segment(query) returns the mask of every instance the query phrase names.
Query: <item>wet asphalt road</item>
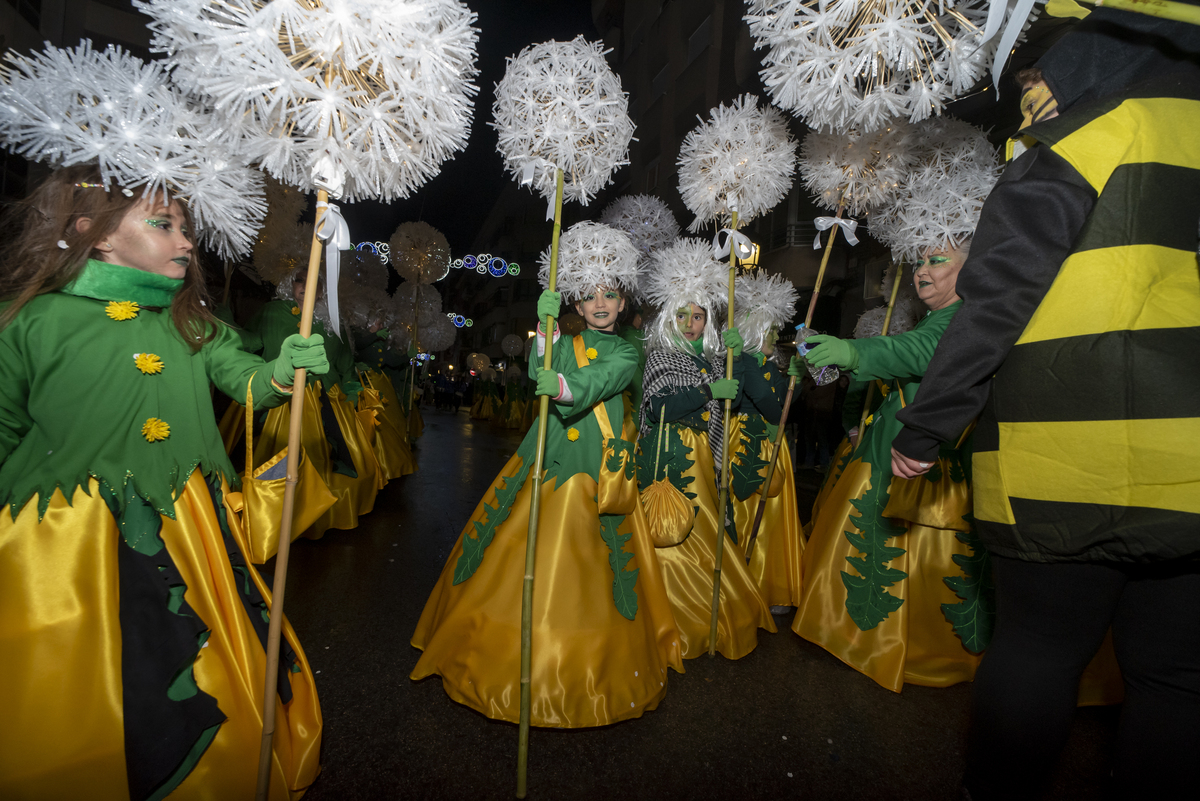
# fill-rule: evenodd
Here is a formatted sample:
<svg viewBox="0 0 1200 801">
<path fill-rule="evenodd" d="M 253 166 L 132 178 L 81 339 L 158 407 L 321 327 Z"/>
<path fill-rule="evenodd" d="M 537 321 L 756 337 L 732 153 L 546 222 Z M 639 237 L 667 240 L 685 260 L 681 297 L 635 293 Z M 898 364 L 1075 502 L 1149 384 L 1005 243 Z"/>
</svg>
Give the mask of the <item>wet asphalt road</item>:
<svg viewBox="0 0 1200 801">
<path fill-rule="evenodd" d="M 330 531 L 321 541 L 298 540 L 292 551 L 286 608 L 316 674 L 325 723 L 321 775 L 305 797 L 310 801 L 361 799 L 505 799 L 514 795 L 518 727 L 492 721 L 448 699 L 437 676 L 415 683 L 407 677 L 420 654 L 408 641 L 450 549 L 484 491 L 520 442 L 520 436 L 456 414 L 425 409 L 426 432 L 417 442 L 418 473 L 388 484 L 356 531 Z M 902 694 L 892 694 L 790 631 L 790 617 L 777 617 L 778 634 L 760 633 L 758 649 L 738 662 L 704 656 L 686 663 L 686 674 L 672 674 L 661 707 L 639 719 L 599 729 L 532 731 L 529 764 L 529 799 L 775 799 L 958 799 L 971 685 L 940 689 L 906 686 Z M 1049 799 L 1099 799 L 1114 742 L 1117 708 L 1085 708 L 1080 710 Z M 802 471 L 797 480 L 805 518 L 819 475 Z"/>
</svg>

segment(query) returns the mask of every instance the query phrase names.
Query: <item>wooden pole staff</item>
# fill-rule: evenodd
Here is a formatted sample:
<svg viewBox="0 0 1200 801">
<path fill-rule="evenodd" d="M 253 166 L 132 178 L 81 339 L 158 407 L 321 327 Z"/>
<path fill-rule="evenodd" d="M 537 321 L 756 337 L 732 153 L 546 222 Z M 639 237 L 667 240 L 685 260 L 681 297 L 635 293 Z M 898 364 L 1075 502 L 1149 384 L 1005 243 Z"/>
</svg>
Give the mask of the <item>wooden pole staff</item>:
<svg viewBox="0 0 1200 801">
<path fill-rule="evenodd" d="M 721 572 L 723 559 L 724 542 L 726 537 L 725 524 L 730 480 L 732 399 L 726 399 L 724 403 L 724 417 L 722 467 L 717 514 L 718 524 L 714 571 L 710 629 L 709 656 L 715 656 L 718 634 L 718 622 L 720 603 Z M 735 309 L 735 283 L 737 262 L 735 237 L 731 235 L 729 239 L 730 248 L 727 318 L 732 328 Z M 733 350 L 727 348 L 725 378 L 731 380 L 733 371 Z M 731 230 L 736 233 L 737 229 L 738 213 L 733 211 L 731 217 Z"/>
<path fill-rule="evenodd" d="M 893 285 L 888 304 L 881 336 L 888 336 L 891 320 L 893 316 L 894 307 L 903 270 L 902 264 L 896 263 L 893 278 Z M 876 383 L 872 381 L 867 388 L 863 409 L 861 413 L 856 445 L 862 441 L 866 423 Z"/>
<path fill-rule="evenodd" d="M 276 715 L 278 668 L 287 568 L 290 549 L 295 497 L 301 452 L 301 434 L 306 382 L 306 368 L 296 368 L 294 376 L 290 413 L 285 489 L 272 593 L 266 651 L 266 665 L 263 701 L 263 728 L 258 767 L 256 801 L 267 801 L 273 760 L 272 747 Z M 319 189 L 313 239 L 311 246 L 299 334 L 306 338 L 311 334 L 314 306 L 318 289 L 322 244 L 318 236 L 328 199 L 327 190 Z"/>
<path fill-rule="evenodd" d="M 550 397 L 541 394 L 539 398 L 538 433 L 533 471 L 522 600 L 520 668 L 520 705 L 517 786 L 516 798 L 522 799 L 526 797 L 528 748 L 531 713 L 531 642 L 536 544 L 540 509 L 541 491 Z M 563 193 L 564 175 L 562 169 L 557 169 L 556 180 L 555 208 L 548 287 L 549 291 L 555 291 Z M 548 315 L 544 322 L 546 331 L 543 370 L 552 370 L 552 355 L 554 318 Z"/>
<path fill-rule="evenodd" d="M 796 385 L 796 377 L 791 375 L 782 410 L 780 421 L 769 459 L 764 481 L 760 490 L 753 525 L 747 542 L 746 553 L 747 565 L 751 562 L 755 545 L 765 510 L 766 501 L 779 451 L 783 445 L 785 428 Z M 831 229 L 822 257 L 811 300 L 806 313 L 803 329 L 808 329 L 811 323 L 834 241 L 840 226 L 834 225 Z M 841 220 L 844 210 L 844 204 L 839 204 L 836 214 L 837 219 Z M 794 344 L 799 348 L 800 340 L 799 333 Z"/>
</svg>

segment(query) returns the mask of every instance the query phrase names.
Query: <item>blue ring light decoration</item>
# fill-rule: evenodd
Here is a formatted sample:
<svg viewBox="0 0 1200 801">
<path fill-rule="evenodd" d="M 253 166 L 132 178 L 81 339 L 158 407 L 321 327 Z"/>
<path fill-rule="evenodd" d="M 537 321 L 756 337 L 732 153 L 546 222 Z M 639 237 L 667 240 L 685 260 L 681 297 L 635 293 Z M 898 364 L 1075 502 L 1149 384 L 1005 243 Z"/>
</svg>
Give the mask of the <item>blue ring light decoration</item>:
<svg viewBox="0 0 1200 801">
<path fill-rule="evenodd" d="M 473 270 L 482 275 L 490 275 L 498 278 L 507 275 L 516 276 L 520 275 L 520 265 L 514 262 L 510 263 L 501 257 L 488 253 L 483 253 L 452 260 L 450 266 L 455 269 L 462 269 Z M 387 243 L 383 243 L 385 249 L 376 251 L 386 260 L 388 256 L 387 251 Z"/>
<path fill-rule="evenodd" d="M 474 322 L 463 315 L 452 312 L 448 312 L 446 315 L 456 327 L 461 328 L 465 326 L 471 326 Z"/>
<path fill-rule="evenodd" d="M 355 250 L 370 250 L 380 257 L 384 264 L 390 263 L 390 243 L 380 241 L 372 242 L 364 241 L 354 247 Z"/>
</svg>

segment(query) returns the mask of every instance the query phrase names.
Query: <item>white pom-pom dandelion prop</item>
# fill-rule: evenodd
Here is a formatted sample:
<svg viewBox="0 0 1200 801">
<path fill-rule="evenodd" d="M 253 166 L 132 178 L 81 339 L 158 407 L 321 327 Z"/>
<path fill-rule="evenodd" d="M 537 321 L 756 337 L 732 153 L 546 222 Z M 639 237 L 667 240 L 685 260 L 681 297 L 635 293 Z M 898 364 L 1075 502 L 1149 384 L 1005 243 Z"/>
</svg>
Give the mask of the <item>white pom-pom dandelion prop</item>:
<svg viewBox="0 0 1200 801">
<path fill-rule="evenodd" d="M 775 104 L 798 115 L 813 129 L 876 128 L 899 116 L 916 122 L 939 113 L 947 102 L 972 88 L 987 70 L 999 41 L 984 34 L 989 15 L 989 0 L 800 0 L 748 0 L 746 19 L 757 49 L 767 49 L 761 76 Z M 997 13 L 1005 15 L 1007 5 L 1032 5 L 1000 0 Z"/>
<path fill-rule="evenodd" d="M 725 286 L 727 275 L 726 267 L 714 257 L 712 247 L 707 241 L 692 237 L 681 237 L 668 247 L 656 252 L 649 265 L 643 268 L 639 284 L 646 302 L 669 314 L 675 310 L 693 303 L 706 310 L 710 318 L 715 319 L 719 313 L 725 310 L 728 301 Z"/>
<path fill-rule="evenodd" d="M 680 235 L 680 227 L 666 203 L 656 196 L 640 194 L 622 196 L 611 202 L 599 218 L 599 222 L 625 232 L 639 253 L 643 263 L 655 252 L 672 244 Z"/>
<path fill-rule="evenodd" d="M 136 0 L 137 8 L 153 17 L 151 50 L 166 54 L 175 81 L 187 91 L 208 98 L 223 118 L 224 133 L 242 142 L 264 171 L 289 184 L 318 192 L 316 234 L 341 251 L 350 248 L 349 231 L 329 196 L 353 199 L 406 197 L 439 171 L 442 163 L 466 145 L 471 118 L 477 32 L 472 26 L 476 16 L 459 0 Z M 274 727 L 276 666 L 287 552 L 281 547 L 268 643 L 266 702 L 258 797 L 265 798 L 269 781 L 270 736 Z M 321 244 L 314 239 L 300 333 L 309 335 Z M 289 440 L 289 479 L 299 450 L 299 427 L 294 425 Z M 330 278 L 328 301 L 337 330 L 337 280 Z M 284 506 L 285 528 L 290 522 L 294 484 L 289 480 Z M 303 393 L 294 393 L 292 420 L 301 418 Z M 326 263 L 331 275 L 338 267 L 336 256 Z M 297 372 L 298 385 L 304 386 L 304 374 Z"/>
<path fill-rule="evenodd" d="M 445 277 L 451 266 L 451 252 L 447 239 L 439 230 L 422 221 L 401 223 L 389 240 L 391 262 L 400 276 L 414 286 L 405 292 L 411 292 L 415 304 L 418 294 L 415 287 L 421 285 L 432 291 L 429 285 Z M 420 329 L 423 319 L 415 307 L 409 322 L 413 342 L 421 343 Z M 437 311 L 440 311 L 440 294 L 437 298 Z M 410 376 L 410 382 L 415 381 L 415 376 Z M 401 297 L 398 292 L 397 301 Z"/>
<path fill-rule="evenodd" d="M 9 50 L 0 69 L 0 140 L 16 154 L 57 168 L 89 163 L 98 165 L 105 191 L 137 188 L 159 202 L 176 198 L 188 204 L 203 243 L 215 249 L 222 258 L 229 259 L 248 254 L 266 211 L 262 175 L 248 168 L 238 148 L 213 141 L 211 131 L 216 125 L 211 110 L 189 99 L 171 84 L 162 63 L 147 63 L 113 46 L 97 52 L 87 39 L 72 49 L 51 48 L 25 57 Z"/>
<path fill-rule="evenodd" d="M 870 216 L 870 233 L 891 247 L 894 260 L 910 262 L 919 259 L 927 250 L 952 250 L 973 235 L 985 200 L 998 178 L 1002 167 L 997 152 L 988 141 L 983 131 L 953 118 L 940 118 L 922 122 L 914 129 L 913 163 L 900 182 L 894 201 Z"/>
<path fill-rule="evenodd" d="M 572 226 L 560 239 L 558 257 L 558 289 L 566 301 L 575 301 L 600 287 L 619 290 L 626 297 L 636 294 L 638 287 L 638 253 L 627 235 L 616 229 L 599 223 L 584 221 Z M 550 288 L 551 252 L 547 250 L 542 253 L 539 260 L 539 281 L 544 288 Z"/>
<path fill-rule="evenodd" d="M 628 98 L 605 60 L 603 46 L 578 37 L 568 43 L 551 41 L 531 46 L 508 60 L 505 77 L 496 85 L 493 126 L 499 134 L 498 148 L 508 171 L 524 185 L 529 185 L 553 203 L 554 224 L 548 273 L 549 290 L 556 289 L 562 199 L 564 195 L 585 204 L 610 181 L 613 171 L 626 162 L 634 125 L 628 115 Z M 541 481 L 533 481 L 522 607 L 521 684 L 517 796 L 525 796 L 530 710 L 530 634 L 532 622 L 532 588 Z M 539 397 L 540 412 L 533 475 L 542 475 L 549 398 Z M 552 347 L 548 338 L 544 356 L 545 369 L 551 368 Z M 546 317 L 547 333 L 554 318 Z"/>
<path fill-rule="evenodd" d="M 710 220 L 729 220 L 728 312 L 731 320 L 735 311 L 735 281 L 738 256 L 747 257 L 752 250 L 749 240 L 737 232 L 739 227 L 774 207 L 791 188 L 796 163 L 795 144 L 779 111 L 770 107 L 759 110 L 756 97 L 747 94 L 727 106 L 722 104 L 711 111 L 711 118 L 688 133 L 681 145 L 678 162 L 679 189 L 685 203 L 697 216 L 688 230 L 695 231 Z M 724 406 L 724 442 L 718 507 L 725 509 L 730 481 L 730 448 L 728 443 L 733 401 L 726 399 Z M 724 537 L 718 537 L 715 565 L 709 655 L 715 655 L 720 597 L 720 571 L 724 548 Z M 725 379 L 732 378 L 733 356 L 729 350 L 726 360 Z M 716 249 L 723 250 L 719 236 L 726 231 L 718 231 Z"/>
<path fill-rule="evenodd" d="M 826 268 L 839 228 L 844 230 L 848 243 L 856 244 L 857 217 L 885 204 L 895 197 L 900 182 L 912 162 L 911 150 L 912 128 L 905 122 L 892 122 L 877 130 L 865 133 L 856 129 L 843 132 L 810 132 L 802 143 L 799 164 L 802 179 L 818 205 L 836 212 L 834 217 L 818 217 L 814 222 L 819 231 L 813 247 L 819 247 L 820 231 L 832 229 L 823 253 L 812 295 L 798 342 L 806 335 L 819 297 Z M 831 383 L 838 375 L 836 369 L 827 371 L 819 383 Z M 849 210 L 851 220 L 842 216 Z"/>
</svg>

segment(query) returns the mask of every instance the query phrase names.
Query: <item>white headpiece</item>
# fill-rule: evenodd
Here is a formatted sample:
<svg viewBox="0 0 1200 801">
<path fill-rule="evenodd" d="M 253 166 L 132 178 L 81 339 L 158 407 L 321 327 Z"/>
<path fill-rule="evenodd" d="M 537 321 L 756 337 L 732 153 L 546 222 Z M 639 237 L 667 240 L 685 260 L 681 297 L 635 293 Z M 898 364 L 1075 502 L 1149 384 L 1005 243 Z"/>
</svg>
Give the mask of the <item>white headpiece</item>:
<svg viewBox="0 0 1200 801">
<path fill-rule="evenodd" d="M 737 276 L 735 283 L 735 323 L 742 335 L 747 352 L 761 350 L 766 334 L 772 329 L 780 327 L 789 322 L 794 315 L 798 292 L 790 281 L 780 275 L 769 275 L 758 269 L 749 273 Z"/>
<path fill-rule="evenodd" d="M 996 152 L 979 129 L 952 118 L 937 118 L 920 123 L 914 131 L 914 163 L 901 183 L 896 200 L 870 216 L 869 225 L 871 234 L 891 247 L 894 259 L 904 261 L 917 260 L 925 250 L 951 250 L 973 235 L 984 202 L 999 176 L 1002 167 Z"/>
<path fill-rule="evenodd" d="M 249 167 L 235 148 L 212 142 L 212 130 L 220 127 L 210 111 L 194 103 L 172 86 L 162 62 L 147 63 L 113 46 L 97 52 L 87 39 L 71 50 L 49 47 L 43 52 L 24 57 L 10 50 L 5 57 L 11 67 L 0 71 L 0 140 L 20 156 L 57 167 L 97 163 L 106 190 L 144 186 L 146 196 L 165 194 L 188 203 L 201 240 L 227 258 L 248 254 L 266 212 L 262 175 Z"/>
<path fill-rule="evenodd" d="M 568 300 L 577 299 L 601 286 L 622 291 L 628 297 L 638 293 L 638 254 L 626 234 L 608 226 L 586 220 L 575 225 L 560 235 L 556 282 L 556 289 Z M 539 281 L 545 289 L 549 284 L 550 249 L 540 255 Z"/>
</svg>

